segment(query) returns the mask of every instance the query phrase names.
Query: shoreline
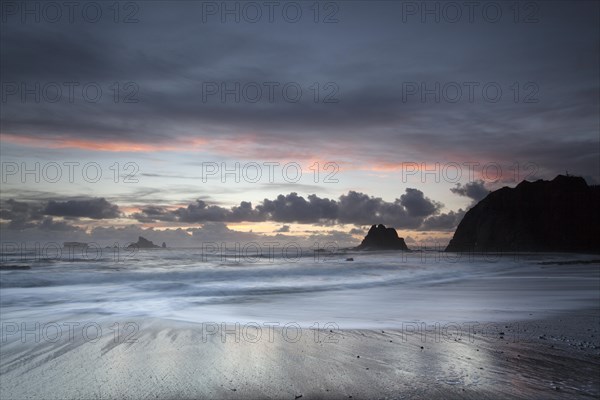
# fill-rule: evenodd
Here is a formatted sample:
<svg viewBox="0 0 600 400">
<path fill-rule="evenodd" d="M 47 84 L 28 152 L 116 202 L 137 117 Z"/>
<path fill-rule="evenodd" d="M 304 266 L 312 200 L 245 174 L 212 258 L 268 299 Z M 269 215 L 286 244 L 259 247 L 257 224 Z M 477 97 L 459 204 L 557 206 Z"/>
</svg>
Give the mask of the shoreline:
<svg viewBox="0 0 600 400">
<path fill-rule="evenodd" d="M 582 309 L 575 311 L 561 311 L 551 316 L 526 321 L 496 322 L 487 332 L 449 328 L 444 336 L 418 333 L 418 325 L 404 329 L 353 329 L 328 332 L 329 326 L 306 330 L 298 337 L 291 327 L 278 326 L 263 330 L 260 339 L 252 326 L 215 326 L 161 319 L 131 319 L 111 328 L 107 316 L 98 318 L 104 334 L 96 339 L 92 327 L 88 329 L 87 340 L 75 330 L 53 342 L 52 329 L 46 327 L 46 338 L 36 343 L 34 333 L 25 334 L 25 342 L 19 332 L 7 336 L 4 321 L 0 365 L 0 397 L 4 399 L 38 398 L 42 399 L 111 398 L 142 399 L 152 398 L 171 399 L 226 398 L 230 399 L 289 398 L 315 399 L 422 398 L 470 398 L 474 399 L 517 398 L 594 398 L 600 395 L 600 357 L 600 314 L 598 309 Z"/>
</svg>

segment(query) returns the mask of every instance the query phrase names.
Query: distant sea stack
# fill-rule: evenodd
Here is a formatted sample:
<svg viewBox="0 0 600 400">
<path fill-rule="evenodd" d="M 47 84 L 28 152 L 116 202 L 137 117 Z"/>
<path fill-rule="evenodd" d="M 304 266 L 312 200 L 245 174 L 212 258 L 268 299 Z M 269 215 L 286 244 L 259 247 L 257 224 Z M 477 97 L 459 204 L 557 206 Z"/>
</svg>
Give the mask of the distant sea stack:
<svg viewBox="0 0 600 400">
<path fill-rule="evenodd" d="M 151 241 L 139 236 L 138 239 L 137 243 L 133 243 L 128 246 L 128 248 L 160 248 L 160 246 L 156 245 Z"/>
<path fill-rule="evenodd" d="M 588 186 L 584 179 L 580 177 L 559 175 L 551 181 L 540 180 L 533 182 L 523 181 L 514 188 L 505 187 L 491 193 L 465 214 L 446 250 L 451 252 L 518 251 L 551 252 L 600 252 L 600 186 Z"/>
<path fill-rule="evenodd" d="M 400 238 L 394 228 L 386 228 L 383 224 L 376 225 L 372 225 L 368 233 L 359 246 L 354 249 L 359 250 L 409 250 L 403 238 Z"/>
<path fill-rule="evenodd" d="M 89 247 L 88 243 L 82 242 L 63 242 L 63 247 L 66 249 L 86 249 Z"/>
</svg>

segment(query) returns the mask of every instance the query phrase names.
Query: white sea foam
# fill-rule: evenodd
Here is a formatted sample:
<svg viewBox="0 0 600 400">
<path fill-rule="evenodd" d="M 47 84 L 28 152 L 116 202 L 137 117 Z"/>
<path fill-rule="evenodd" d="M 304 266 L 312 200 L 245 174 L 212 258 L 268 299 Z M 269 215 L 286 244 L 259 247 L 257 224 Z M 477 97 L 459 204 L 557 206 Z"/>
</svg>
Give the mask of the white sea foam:
<svg viewBox="0 0 600 400">
<path fill-rule="evenodd" d="M 343 328 L 396 327 L 406 322 L 421 321 L 429 323 L 441 322 L 487 321 L 491 314 L 513 320 L 526 319 L 533 315 L 577 308 L 598 306 L 599 297 L 599 264 L 539 264 L 543 261 L 589 259 L 594 256 L 565 254 L 475 255 L 448 255 L 440 253 L 350 252 L 335 255 L 311 254 L 292 262 L 281 257 L 253 259 L 214 256 L 210 258 L 202 257 L 198 250 L 168 249 L 138 252 L 133 259 L 117 261 L 110 257 L 99 260 L 28 261 L 23 255 L 3 255 L 4 264 L 27 263 L 31 270 L 0 270 L 0 301 L 2 320 L 48 320 L 87 315 L 126 317 L 144 316 L 199 322 L 277 322 L 281 324 L 293 322 L 306 326 L 331 322 Z M 356 261 L 345 261 L 351 256 Z"/>
</svg>

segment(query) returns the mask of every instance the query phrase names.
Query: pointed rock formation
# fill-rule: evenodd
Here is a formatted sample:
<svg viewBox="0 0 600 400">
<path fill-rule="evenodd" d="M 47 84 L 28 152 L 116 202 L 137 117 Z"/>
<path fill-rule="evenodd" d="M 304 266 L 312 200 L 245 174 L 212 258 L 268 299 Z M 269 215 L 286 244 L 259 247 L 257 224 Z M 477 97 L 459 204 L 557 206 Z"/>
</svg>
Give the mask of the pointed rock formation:
<svg viewBox="0 0 600 400">
<path fill-rule="evenodd" d="M 137 243 L 133 243 L 128 246 L 128 248 L 160 248 L 160 246 L 156 245 L 151 241 L 139 236 L 138 239 Z"/>
<path fill-rule="evenodd" d="M 383 224 L 376 225 L 372 225 L 368 233 L 359 246 L 354 249 L 358 250 L 409 250 L 402 237 L 401 239 L 394 228 L 386 228 Z"/>
</svg>

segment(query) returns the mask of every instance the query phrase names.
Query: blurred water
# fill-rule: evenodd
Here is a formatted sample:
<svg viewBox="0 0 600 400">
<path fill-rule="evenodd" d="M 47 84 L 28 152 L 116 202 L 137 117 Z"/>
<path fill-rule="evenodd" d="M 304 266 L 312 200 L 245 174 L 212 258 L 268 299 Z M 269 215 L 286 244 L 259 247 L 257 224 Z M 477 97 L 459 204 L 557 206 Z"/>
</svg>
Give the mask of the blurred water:
<svg viewBox="0 0 600 400">
<path fill-rule="evenodd" d="M 276 255 L 263 257 L 241 256 L 233 254 L 207 256 L 197 249 L 157 249 L 115 253 L 106 250 L 102 257 L 89 256 L 36 259 L 34 254 L 2 254 L 2 265 L 27 264 L 31 270 L 0 270 L 0 310 L 2 319 L 57 319 L 88 315 L 156 317 L 197 322 L 277 322 L 282 324 L 296 322 L 302 325 L 332 322 L 343 328 L 394 327 L 409 321 L 482 321 L 501 318 L 512 320 L 573 308 L 597 307 L 600 296 L 599 264 L 544 265 L 539 262 L 586 259 L 591 256 L 567 254 L 461 255 L 432 252 L 416 253 L 388 252 L 350 252 L 327 254 L 304 250 L 301 257 Z"/>
</svg>

